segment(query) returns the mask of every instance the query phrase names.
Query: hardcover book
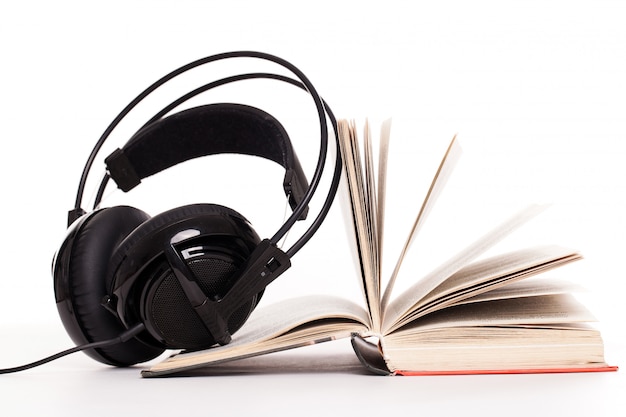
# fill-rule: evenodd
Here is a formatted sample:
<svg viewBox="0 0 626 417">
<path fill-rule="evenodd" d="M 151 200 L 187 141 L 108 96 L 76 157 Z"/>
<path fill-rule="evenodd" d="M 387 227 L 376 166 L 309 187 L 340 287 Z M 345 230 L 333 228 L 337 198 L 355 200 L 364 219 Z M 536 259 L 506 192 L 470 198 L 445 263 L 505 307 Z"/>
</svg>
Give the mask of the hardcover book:
<svg viewBox="0 0 626 417">
<path fill-rule="evenodd" d="M 397 295 L 392 295 L 397 276 L 404 259 L 445 185 L 461 152 L 457 139 L 452 140 L 433 179 L 391 274 L 383 289 L 382 262 L 388 153 L 390 138 L 390 121 L 383 123 L 376 153 L 370 127 L 366 121 L 361 139 L 354 121 L 338 120 L 341 153 L 345 168 L 345 192 L 349 214 L 347 219 L 354 232 L 354 245 L 364 302 L 360 303 L 334 296 L 308 296 L 285 300 L 257 310 L 228 345 L 195 352 L 180 352 L 142 372 L 143 377 L 164 376 L 231 361 L 343 338 L 351 338 L 356 355 L 366 368 L 377 374 L 392 375 L 424 375 L 514 373 L 591 372 L 617 370 L 605 362 L 602 336 L 591 324 L 595 318 L 571 293 L 577 288 L 560 280 L 534 277 L 539 274 L 582 259 L 578 251 L 558 246 L 531 247 L 493 256 L 485 255 L 496 243 L 542 211 L 542 206 L 532 205 L 491 230 Z M 374 162 L 374 153 L 378 154 L 378 163 Z"/>
</svg>

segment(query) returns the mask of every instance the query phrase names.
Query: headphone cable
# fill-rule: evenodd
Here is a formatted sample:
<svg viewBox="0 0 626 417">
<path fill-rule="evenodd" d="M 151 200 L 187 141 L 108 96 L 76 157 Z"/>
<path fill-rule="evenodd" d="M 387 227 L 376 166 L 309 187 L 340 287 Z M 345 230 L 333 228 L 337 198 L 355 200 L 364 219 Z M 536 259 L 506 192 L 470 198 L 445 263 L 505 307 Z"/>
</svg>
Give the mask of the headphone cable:
<svg viewBox="0 0 626 417">
<path fill-rule="evenodd" d="M 89 343 L 74 347 L 34 362 L 24 365 L 11 368 L 0 369 L 0 374 L 6 374 L 19 372 L 33 368 L 50 362 L 68 355 L 85 350 L 91 349 L 108 347 L 126 342 L 140 333 L 145 329 L 145 325 L 140 323 L 122 333 L 114 338 L 98 342 Z"/>
</svg>

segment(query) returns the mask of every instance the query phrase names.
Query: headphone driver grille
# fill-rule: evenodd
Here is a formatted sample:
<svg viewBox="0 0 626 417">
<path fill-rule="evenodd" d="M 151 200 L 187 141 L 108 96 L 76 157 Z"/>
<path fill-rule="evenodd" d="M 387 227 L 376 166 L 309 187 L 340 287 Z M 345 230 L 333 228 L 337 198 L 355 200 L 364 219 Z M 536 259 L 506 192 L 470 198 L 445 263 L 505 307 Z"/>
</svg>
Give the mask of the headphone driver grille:
<svg viewBox="0 0 626 417">
<path fill-rule="evenodd" d="M 166 347 L 173 349 L 195 350 L 207 348 L 215 344 L 215 340 L 195 312 L 190 304 L 173 272 L 168 267 L 155 284 L 152 297 L 149 297 L 147 308 L 153 327 Z M 206 254 L 188 259 L 188 264 L 203 292 L 210 298 L 218 298 L 224 295 L 228 289 L 229 281 L 238 268 L 232 261 Z M 228 320 L 228 329 L 231 334 L 241 327 L 256 305 L 258 296 L 256 296 L 234 312 Z"/>
</svg>

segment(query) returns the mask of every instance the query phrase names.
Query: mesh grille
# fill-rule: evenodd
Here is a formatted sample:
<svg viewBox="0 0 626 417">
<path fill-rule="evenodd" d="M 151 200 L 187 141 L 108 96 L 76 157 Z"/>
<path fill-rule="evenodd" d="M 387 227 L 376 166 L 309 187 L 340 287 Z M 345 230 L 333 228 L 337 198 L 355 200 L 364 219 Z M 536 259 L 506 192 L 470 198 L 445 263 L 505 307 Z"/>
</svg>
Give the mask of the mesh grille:
<svg viewBox="0 0 626 417">
<path fill-rule="evenodd" d="M 199 280 L 199 284 L 203 292 L 208 295 L 215 296 L 223 296 L 226 291 L 226 285 L 230 277 L 236 272 L 237 268 L 231 262 L 227 262 L 221 259 L 211 258 L 203 258 L 199 259 L 191 258 L 189 266 L 193 273 Z"/>
<path fill-rule="evenodd" d="M 192 308 L 174 274 L 169 268 L 157 285 L 152 302 L 147 305 L 155 329 L 161 336 L 169 348 L 192 350 L 206 348 L 215 344 L 215 340 Z M 238 268 L 233 263 L 222 259 L 204 256 L 191 259 L 189 263 L 189 267 L 195 275 L 199 285 L 205 294 L 210 298 L 214 296 L 223 296 L 229 279 Z M 257 299 L 253 299 L 235 311 L 228 321 L 228 327 L 231 334 L 238 330 L 247 318 Z"/>
</svg>

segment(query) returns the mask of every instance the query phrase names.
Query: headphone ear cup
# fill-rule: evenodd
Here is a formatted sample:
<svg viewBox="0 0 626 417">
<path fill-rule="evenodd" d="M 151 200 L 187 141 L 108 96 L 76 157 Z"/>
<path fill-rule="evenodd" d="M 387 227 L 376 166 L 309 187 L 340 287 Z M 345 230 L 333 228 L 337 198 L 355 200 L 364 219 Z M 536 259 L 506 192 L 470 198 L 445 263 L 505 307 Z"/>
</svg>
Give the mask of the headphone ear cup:
<svg viewBox="0 0 626 417">
<path fill-rule="evenodd" d="M 106 340 L 119 336 L 126 329 L 118 319 L 101 305 L 103 297 L 108 294 L 106 280 L 111 255 L 120 242 L 138 226 L 150 218 L 147 214 L 137 209 L 126 206 L 119 206 L 100 210 L 86 215 L 71 231 L 57 255 L 54 268 L 54 283 L 58 309 L 64 326 L 75 343 L 79 345 Z M 86 350 L 86 354 L 99 361 L 113 366 L 128 366 L 149 360 L 162 353 L 163 349 L 148 346 L 137 339 L 133 339 L 111 347 Z"/>
<path fill-rule="evenodd" d="M 230 289 L 238 277 L 238 272 L 260 241 L 259 237 L 242 215 L 226 207 L 210 204 L 196 204 L 169 210 L 144 223 L 129 235 L 116 251 L 112 259 L 113 270 L 112 287 L 118 302 L 118 310 L 123 309 L 122 320 L 126 322 L 142 321 L 153 338 L 164 348 L 194 350 L 211 347 L 216 341 L 195 312 L 176 277 L 163 252 L 164 247 L 170 243 L 174 237 L 184 235 L 191 231 L 198 235 L 179 242 L 176 249 L 182 254 L 196 282 L 206 297 L 219 299 Z M 261 299 L 261 292 L 238 308 L 228 320 L 228 328 L 231 334 L 241 327 Z M 150 260 L 145 263 L 137 260 Z"/>
</svg>

